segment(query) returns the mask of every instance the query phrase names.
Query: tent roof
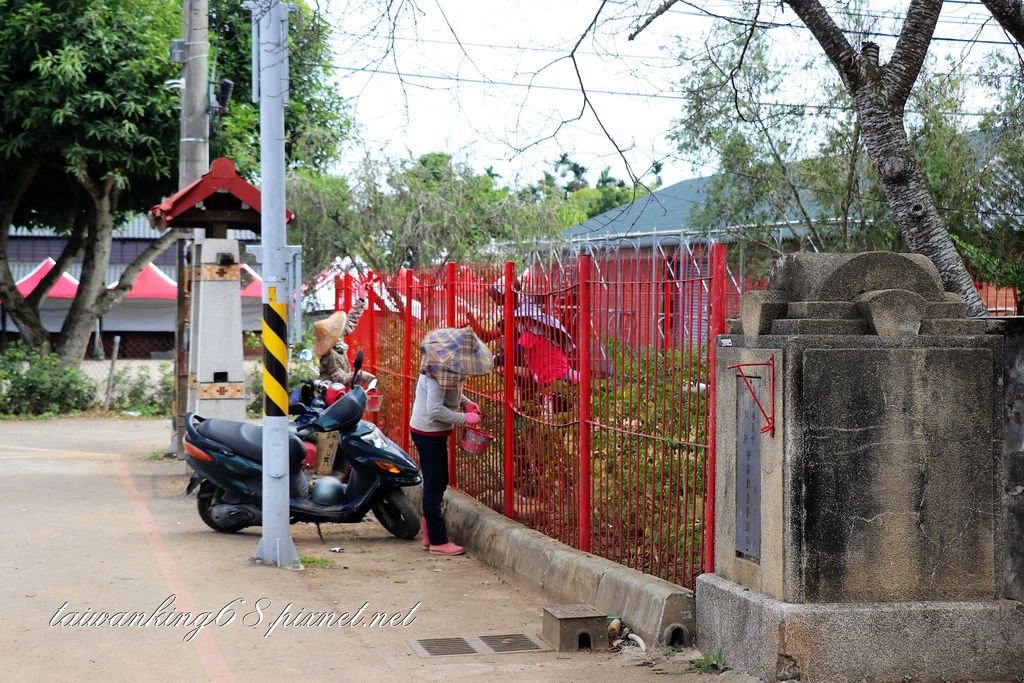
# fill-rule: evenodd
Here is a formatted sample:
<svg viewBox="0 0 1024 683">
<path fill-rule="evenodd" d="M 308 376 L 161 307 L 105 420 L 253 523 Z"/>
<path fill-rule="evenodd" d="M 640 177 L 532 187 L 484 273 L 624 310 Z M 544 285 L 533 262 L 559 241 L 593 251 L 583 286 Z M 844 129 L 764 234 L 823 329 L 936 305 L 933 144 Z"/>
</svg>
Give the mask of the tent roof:
<svg viewBox="0 0 1024 683">
<path fill-rule="evenodd" d="M 28 296 L 39 284 L 44 277 L 52 270 L 56 263 L 53 258 L 47 257 L 32 271 L 16 283 L 17 290 L 24 296 Z M 76 295 L 79 282 L 66 273 L 62 273 L 47 295 L 48 298 L 56 298 L 73 299 Z"/>
<path fill-rule="evenodd" d="M 246 264 L 242 264 L 242 269 L 248 272 L 253 278 L 252 282 L 247 286 L 241 290 L 241 296 L 245 298 L 257 298 L 262 299 L 262 278 L 250 267 Z"/>
<path fill-rule="evenodd" d="M 149 263 L 140 272 L 132 286 L 131 290 L 126 294 L 125 299 L 177 299 L 177 283 L 153 264 Z"/>
</svg>

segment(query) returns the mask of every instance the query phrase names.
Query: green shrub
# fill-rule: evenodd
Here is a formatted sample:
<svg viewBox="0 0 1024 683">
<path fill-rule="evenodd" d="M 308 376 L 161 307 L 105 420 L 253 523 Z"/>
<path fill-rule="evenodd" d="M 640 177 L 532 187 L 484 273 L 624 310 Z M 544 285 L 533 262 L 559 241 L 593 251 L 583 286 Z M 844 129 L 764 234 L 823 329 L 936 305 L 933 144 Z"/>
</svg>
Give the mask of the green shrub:
<svg viewBox="0 0 1024 683">
<path fill-rule="evenodd" d="M 163 416 L 170 415 L 173 403 L 173 372 L 167 363 L 159 366 L 160 376 L 155 383 L 149 373 L 144 367 L 137 367 L 133 370 L 123 369 L 116 372 L 113 377 L 110 407 L 115 410 L 132 411 L 147 416 Z"/>
<path fill-rule="evenodd" d="M 14 343 L 0 357 L 0 414 L 15 415 L 40 415 L 57 414 L 80 411 L 92 407 L 96 399 L 96 387 L 89 378 L 76 368 L 65 365 L 56 354 L 42 354 L 19 343 Z"/>
</svg>

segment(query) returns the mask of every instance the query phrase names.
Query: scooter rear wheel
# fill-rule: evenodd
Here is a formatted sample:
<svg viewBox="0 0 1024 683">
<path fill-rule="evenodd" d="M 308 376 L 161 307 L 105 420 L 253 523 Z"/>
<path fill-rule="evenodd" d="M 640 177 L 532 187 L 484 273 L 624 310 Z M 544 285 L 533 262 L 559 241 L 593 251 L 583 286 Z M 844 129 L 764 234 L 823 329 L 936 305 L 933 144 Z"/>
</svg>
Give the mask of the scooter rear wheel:
<svg viewBox="0 0 1024 683">
<path fill-rule="evenodd" d="M 412 539 L 420 532 L 420 516 L 414 505 L 400 489 L 390 489 L 381 495 L 372 507 L 374 515 L 384 528 L 397 537 L 403 539 Z"/>
<path fill-rule="evenodd" d="M 209 481 L 203 481 L 199 488 L 197 496 L 197 509 L 200 517 L 205 524 L 212 529 L 221 533 L 237 533 L 247 525 L 228 525 L 218 523 L 213 517 L 211 513 L 212 507 L 220 502 L 221 495 L 223 491 Z"/>
</svg>

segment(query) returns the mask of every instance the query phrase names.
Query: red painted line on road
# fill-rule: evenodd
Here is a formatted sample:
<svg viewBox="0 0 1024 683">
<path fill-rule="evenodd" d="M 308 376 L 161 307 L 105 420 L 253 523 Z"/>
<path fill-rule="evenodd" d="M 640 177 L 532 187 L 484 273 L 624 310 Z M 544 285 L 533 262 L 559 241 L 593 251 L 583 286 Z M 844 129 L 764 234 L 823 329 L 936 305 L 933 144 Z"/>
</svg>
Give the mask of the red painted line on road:
<svg viewBox="0 0 1024 683">
<path fill-rule="evenodd" d="M 174 594 L 176 603 L 181 606 L 181 610 L 195 615 L 198 611 L 182 574 L 172 556 L 131 476 L 120 455 L 113 455 L 113 462 L 126 495 L 143 529 L 161 573 L 170 591 Z M 208 679 L 215 682 L 233 683 L 234 679 L 210 632 L 203 629 L 192 639 Z"/>
</svg>

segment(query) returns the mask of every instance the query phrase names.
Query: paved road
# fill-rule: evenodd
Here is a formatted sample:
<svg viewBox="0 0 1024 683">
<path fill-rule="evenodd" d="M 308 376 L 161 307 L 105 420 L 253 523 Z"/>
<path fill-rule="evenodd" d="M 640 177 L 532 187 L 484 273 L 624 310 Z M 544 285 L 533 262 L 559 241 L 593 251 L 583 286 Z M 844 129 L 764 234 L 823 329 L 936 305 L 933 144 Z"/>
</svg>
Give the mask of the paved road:
<svg viewBox="0 0 1024 683">
<path fill-rule="evenodd" d="M 7 681 L 140 681 L 157 680 L 276 681 L 307 676 L 344 681 L 627 681 L 664 680 L 658 673 L 677 672 L 687 667 L 685 654 L 642 653 L 533 653 L 422 658 L 409 647 L 409 639 L 508 633 L 539 633 L 543 596 L 515 588 L 474 558 L 443 558 L 424 554 L 417 542 L 395 540 L 371 519 L 360 524 L 325 527 L 326 546 L 309 524 L 292 527 L 300 554 L 329 564 L 298 572 L 255 566 L 248 562 L 260 536 L 258 529 L 231 536 L 208 531 L 195 512 L 195 499 L 181 496 L 189 476 L 183 463 L 158 457 L 170 434 L 165 422 L 145 420 L 64 419 L 0 422 L 0 513 L 4 521 L 0 564 L 0 679 Z M 299 623 L 312 612 L 356 612 L 366 602 L 364 625 L 374 611 L 403 615 L 406 627 L 289 626 L 287 614 Z M 190 635 L 199 613 L 219 614 L 220 626 L 213 624 Z M 98 612 L 124 612 L 96 626 Z M 685 675 L 674 680 L 710 680 L 703 676 Z"/>
</svg>

